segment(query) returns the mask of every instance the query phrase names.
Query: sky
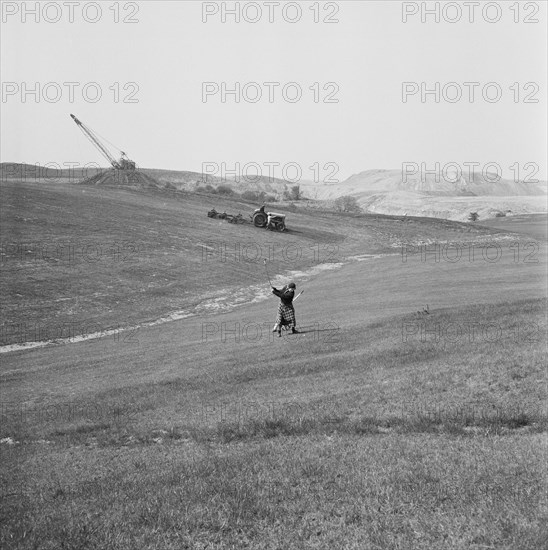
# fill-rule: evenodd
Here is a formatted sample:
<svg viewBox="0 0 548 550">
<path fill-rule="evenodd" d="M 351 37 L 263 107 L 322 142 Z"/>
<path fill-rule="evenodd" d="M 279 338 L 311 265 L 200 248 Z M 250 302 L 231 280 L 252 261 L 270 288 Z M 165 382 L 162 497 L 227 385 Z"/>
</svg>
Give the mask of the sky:
<svg viewBox="0 0 548 550">
<path fill-rule="evenodd" d="M 427 8 L 439 7 L 439 17 L 422 11 L 420 2 L 379 1 L 299 2 L 207 2 L 183 0 L 131 2 L 2 2 L 1 50 L 0 59 L 2 87 L 0 161 L 67 166 L 107 163 L 68 117 L 72 113 L 129 155 L 140 167 L 196 171 L 228 176 L 232 171 L 340 182 L 353 174 L 372 169 L 400 169 L 405 162 L 433 170 L 451 165 L 452 169 L 501 171 L 503 177 L 547 179 L 547 4 L 543 2 L 479 2 L 472 16 L 463 2 L 425 2 Z"/>
</svg>

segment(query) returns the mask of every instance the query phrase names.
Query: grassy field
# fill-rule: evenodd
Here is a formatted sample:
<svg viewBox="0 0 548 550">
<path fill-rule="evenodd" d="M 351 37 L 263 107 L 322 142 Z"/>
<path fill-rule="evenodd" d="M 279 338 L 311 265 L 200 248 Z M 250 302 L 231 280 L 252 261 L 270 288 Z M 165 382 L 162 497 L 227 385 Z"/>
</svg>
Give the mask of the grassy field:
<svg viewBox="0 0 548 550">
<path fill-rule="evenodd" d="M 407 220 L 378 215 L 354 217 L 306 211 L 290 212 L 275 204 L 272 209 L 287 211 L 289 231 L 285 234 L 256 229 L 250 224 L 236 225 L 208 218 L 206 214 L 211 207 L 234 214 L 240 212 L 247 218 L 257 206 L 221 197 L 186 193 L 153 192 L 74 185 L 7 181 L 0 184 L 3 200 L 0 209 L 0 284 L 2 324 L 1 344 L 32 340 L 45 340 L 130 326 L 176 311 L 193 310 L 206 299 L 216 298 L 224 289 L 234 293 L 266 281 L 262 259 L 268 257 L 271 276 L 293 270 L 306 270 L 327 262 L 339 262 L 350 256 L 374 252 L 400 252 L 397 242 L 414 242 L 441 239 L 460 242 L 504 233 L 498 230 L 441 220 L 414 218 Z"/>
<path fill-rule="evenodd" d="M 546 215 L 542 214 L 536 214 L 534 215 L 503 217 L 496 218 L 485 221 L 482 225 L 489 227 L 523 234 L 531 238 L 541 241 L 547 241 L 548 226 L 546 222 Z"/>
<path fill-rule="evenodd" d="M 37 239 L 41 233 L 50 238 L 98 239 L 102 242 L 131 238 L 149 251 L 129 269 L 113 261 L 101 268 L 84 262 L 43 269 L 25 259 L 7 259 L 2 268 L 13 279 L 5 289 L 9 319 L 20 320 L 32 314 L 54 324 L 65 315 L 96 315 L 103 323 L 149 319 L 192 303 L 178 295 L 185 287 L 195 297 L 220 285 L 233 289 L 264 280 L 261 262 L 203 262 L 192 246 L 221 239 L 228 244 L 282 238 L 311 250 L 336 243 L 337 260 L 373 252 L 398 252 L 391 256 L 348 262 L 340 268 L 302 278 L 303 297 L 296 303 L 298 324 L 304 334 L 277 338 L 270 331 L 276 308 L 276 299 L 138 330 L 131 340 L 108 338 L 2 354 L 1 373 L 2 548 L 223 549 L 539 549 L 548 542 L 546 478 L 546 243 L 529 236 L 506 238 L 503 231 L 452 223 L 428 219 L 404 221 L 383 216 L 350 217 L 303 212 L 287 213 L 291 230 L 287 235 L 264 234 L 250 226 L 235 227 L 207 219 L 208 197 L 187 195 L 169 199 L 135 191 L 85 190 L 51 186 L 34 189 L 5 223 L 10 239 Z M 105 303 L 127 293 L 130 284 L 146 287 L 138 299 L 107 311 L 91 299 L 70 314 L 64 305 L 48 301 L 65 287 L 67 295 L 105 291 Z M 172 262 L 183 274 L 161 293 L 147 286 L 152 273 L 168 273 Z M 478 238 L 474 259 L 465 253 L 458 261 L 435 245 L 440 242 L 468 244 Z M 276 271 L 305 270 L 322 261 L 312 255 L 298 261 L 273 261 Z M 253 206 L 228 202 L 215 208 L 244 213 Z M 160 217 L 168 239 L 148 235 Z M 51 205 L 61 205 L 58 215 L 49 214 Z M 8 190 L 15 197 L 26 187 Z M 24 297 L 15 303 L 14 291 Z"/>
</svg>

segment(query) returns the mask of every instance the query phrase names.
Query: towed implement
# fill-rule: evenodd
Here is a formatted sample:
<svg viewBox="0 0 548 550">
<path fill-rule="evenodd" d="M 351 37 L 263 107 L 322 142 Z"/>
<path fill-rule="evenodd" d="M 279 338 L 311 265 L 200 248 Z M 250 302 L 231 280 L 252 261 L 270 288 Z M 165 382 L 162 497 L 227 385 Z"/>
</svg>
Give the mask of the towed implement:
<svg viewBox="0 0 548 550">
<path fill-rule="evenodd" d="M 225 212 L 221 213 L 217 212 L 214 208 L 208 212 L 207 216 L 211 218 L 226 219 L 230 223 L 247 223 L 241 213 L 237 215 L 228 214 Z"/>
</svg>

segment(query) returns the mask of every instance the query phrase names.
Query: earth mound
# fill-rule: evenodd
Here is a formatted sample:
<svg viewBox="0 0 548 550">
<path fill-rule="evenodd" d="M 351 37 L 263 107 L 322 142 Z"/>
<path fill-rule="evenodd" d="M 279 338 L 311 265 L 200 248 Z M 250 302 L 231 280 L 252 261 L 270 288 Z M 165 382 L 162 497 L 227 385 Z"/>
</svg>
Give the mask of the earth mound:
<svg viewBox="0 0 548 550">
<path fill-rule="evenodd" d="M 168 184 L 162 184 L 154 178 L 139 170 L 130 170 L 108 169 L 83 180 L 79 183 L 82 185 L 125 187 L 151 188 L 162 189 L 170 186 Z"/>
</svg>

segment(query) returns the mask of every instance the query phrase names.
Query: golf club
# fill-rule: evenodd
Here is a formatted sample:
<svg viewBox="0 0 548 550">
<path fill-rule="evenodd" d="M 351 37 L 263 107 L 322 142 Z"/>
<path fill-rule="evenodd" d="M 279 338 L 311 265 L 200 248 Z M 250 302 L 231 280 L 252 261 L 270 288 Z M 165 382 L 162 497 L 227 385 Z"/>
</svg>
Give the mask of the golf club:
<svg viewBox="0 0 548 550">
<path fill-rule="evenodd" d="M 303 295 L 304 290 L 302 290 L 293 300 L 293 302 L 297 300 L 302 293 Z"/>
<path fill-rule="evenodd" d="M 269 276 L 267 268 L 267 261 L 265 257 L 263 260 L 265 268 L 265 271 L 266 273 L 271 287 L 273 287 L 272 283 Z"/>
</svg>

